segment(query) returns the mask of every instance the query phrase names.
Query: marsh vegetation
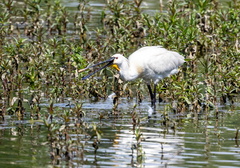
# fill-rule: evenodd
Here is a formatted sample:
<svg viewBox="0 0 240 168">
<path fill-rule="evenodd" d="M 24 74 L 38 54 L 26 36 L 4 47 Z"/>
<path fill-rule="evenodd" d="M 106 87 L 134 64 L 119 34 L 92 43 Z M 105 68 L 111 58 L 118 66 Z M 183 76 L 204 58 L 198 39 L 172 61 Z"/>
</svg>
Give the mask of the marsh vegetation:
<svg viewBox="0 0 240 168">
<path fill-rule="evenodd" d="M 1 79 L 0 92 L 0 139 L 4 137 L 6 129 L 3 124 L 14 123 L 10 121 L 24 121 L 24 124 L 32 124 L 44 130 L 46 137 L 46 143 L 42 144 L 48 147 L 49 164 L 56 165 L 97 165 L 94 161 L 86 161 L 85 158 L 88 152 L 93 153 L 93 160 L 105 152 L 98 149 L 103 147 L 102 139 L 110 137 L 110 130 L 121 130 L 121 123 L 128 124 L 135 138 L 129 148 L 133 152 L 128 155 L 137 156 L 130 166 L 142 166 L 147 163 L 146 144 L 143 131 L 148 131 L 148 127 L 157 127 L 161 133 L 174 132 L 192 122 L 198 127 L 212 118 L 216 125 L 219 118 L 224 119 L 225 113 L 221 112 L 222 107 L 226 107 L 231 113 L 239 117 L 240 68 L 239 40 L 240 32 L 240 2 L 236 0 L 227 2 L 223 7 L 220 1 L 199 0 L 189 1 L 174 0 L 160 6 L 159 11 L 152 14 L 144 12 L 144 0 L 126 1 L 106 1 L 105 5 L 99 13 L 97 22 L 93 18 L 93 8 L 90 0 L 78 1 L 74 12 L 69 10 L 59 1 L 26 0 L 22 1 L 0 0 L 0 75 Z M 176 51 L 185 57 L 186 63 L 177 75 L 165 79 L 157 86 L 159 103 L 155 116 L 148 119 L 144 112 L 149 111 L 142 107 L 149 101 L 146 87 L 141 80 L 125 83 L 120 82 L 114 70 L 110 68 L 103 70 L 95 76 L 85 81 L 80 80 L 86 74 L 77 72 L 88 65 L 107 59 L 115 53 L 122 53 L 127 56 L 138 48 L 149 45 L 160 45 L 168 49 Z M 84 106 L 94 107 L 90 104 L 97 104 L 101 101 L 104 105 L 102 110 L 95 108 L 93 113 Z M 238 135 L 239 125 L 236 124 L 232 135 L 238 144 Z M 103 103 L 111 93 L 115 93 L 115 97 L 108 102 L 110 108 Z M 17 131 L 19 136 L 25 133 L 21 125 Z M 216 130 L 217 137 L 221 137 L 220 133 Z M 98 23 L 92 26 L 92 20 Z M 207 138 L 208 132 L 203 132 Z M 33 132 L 38 131 L 35 126 Z"/>
</svg>

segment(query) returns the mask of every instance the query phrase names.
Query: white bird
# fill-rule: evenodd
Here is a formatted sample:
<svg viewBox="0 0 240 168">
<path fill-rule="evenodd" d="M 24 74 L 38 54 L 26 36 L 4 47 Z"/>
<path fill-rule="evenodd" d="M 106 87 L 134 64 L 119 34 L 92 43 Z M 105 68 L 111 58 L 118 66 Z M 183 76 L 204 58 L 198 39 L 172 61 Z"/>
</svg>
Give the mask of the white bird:
<svg viewBox="0 0 240 168">
<path fill-rule="evenodd" d="M 79 71 L 81 72 L 99 65 L 104 63 L 108 63 L 106 65 L 99 69 L 82 78 L 84 80 L 90 77 L 90 76 L 108 66 L 112 66 L 118 70 L 121 79 L 125 81 L 130 81 L 134 80 L 138 78 L 142 78 L 146 83 L 150 94 L 151 100 L 151 105 L 155 107 L 156 97 L 156 87 L 159 81 L 166 77 L 178 73 L 178 67 L 182 65 L 185 61 L 183 56 L 176 52 L 168 50 L 160 46 L 147 46 L 139 49 L 130 55 L 128 59 L 120 54 L 114 54 L 111 58 L 107 60 L 81 70 Z M 154 87 L 153 92 L 150 85 L 153 81 Z"/>
</svg>

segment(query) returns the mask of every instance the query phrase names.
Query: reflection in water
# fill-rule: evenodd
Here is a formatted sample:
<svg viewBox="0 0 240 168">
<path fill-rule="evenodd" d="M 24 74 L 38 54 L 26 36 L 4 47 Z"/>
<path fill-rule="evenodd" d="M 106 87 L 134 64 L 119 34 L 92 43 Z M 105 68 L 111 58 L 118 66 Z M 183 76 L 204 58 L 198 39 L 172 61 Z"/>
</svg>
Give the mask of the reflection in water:
<svg viewBox="0 0 240 168">
<path fill-rule="evenodd" d="M 147 166 L 148 167 L 154 167 L 158 166 L 178 163 L 182 160 L 179 156 L 180 153 L 183 152 L 183 146 L 184 144 L 182 138 L 176 135 L 171 135 L 174 133 L 170 132 L 167 132 L 170 134 L 166 135 L 166 131 L 165 131 L 161 129 L 145 127 L 142 127 L 141 130 L 143 135 L 143 139 L 141 143 L 144 157 L 143 161 L 144 159 L 143 165 Z M 116 155 L 121 155 L 123 160 L 118 160 L 119 164 L 127 160 L 129 161 L 129 157 L 131 156 L 131 163 L 135 164 L 131 166 L 138 164 L 137 159 L 137 153 L 136 149 L 133 149 L 133 145 L 137 143 L 135 139 L 135 137 L 132 131 L 130 130 L 121 130 L 116 135 L 115 143 L 114 143 L 113 147 L 115 150 Z M 115 165 L 118 166 L 120 165 Z"/>
<path fill-rule="evenodd" d="M 128 165 L 135 166 L 141 164 L 138 159 L 138 156 L 136 147 L 137 145 L 136 136 L 133 131 L 133 125 L 129 125 L 132 121 L 129 113 L 133 107 L 133 103 L 128 103 L 123 99 L 119 107 L 124 114 L 124 118 L 111 118 L 115 121 L 105 121 L 102 127 L 103 134 L 103 138 L 100 145 L 96 158 L 95 163 L 101 163 L 101 165 L 106 164 L 119 167 Z M 174 163 L 176 159 L 177 160 L 181 160 L 181 158 L 176 156 L 182 151 L 183 142 L 182 138 L 172 131 L 160 129 L 162 128 L 147 127 L 144 126 L 140 128 L 142 136 L 141 146 L 143 155 L 143 161 L 142 165 L 152 166 L 161 165 L 166 165 L 170 163 Z M 111 104 L 108 99 L 107 101 L 88 104 L 87 102 L 83 107 L 87 109 L 91 109 L 92 114 L 95 108 L 97 110 L 104 109 L 108 111 L 111 110 Z M 139 109 L 141 114 L 141 118 L 147 118 L 148 114 L 147 110 L 149 106 L 143 104 L 146 108 Z M 147 119 L 142 124 L 152 126 Z M 101 148 L 104 147 L 104 150 Z"/>
<path fill-rule="evenodd" d="M 42 123 L 31 123 L 28 121 L 12 121 L 8 116 L 4 123 L 0 123 L 0 167 L 38 167 L 47 165 L 50 163 L 49 156 L 48 145 L 46 141 L 46 130 L 45 126 L 42 126 Z"/>
<path fill-rule="evenodd" d="M 122 115 L 111 115 L 112 107 L 110 100 L 96 102 L 94 103 L 84 102 L 82 109 L 85 114 L 80 124 L 73 118 L 66 128 L 61 120 L 55 119 L 60 127 L 50 140 L 50 133 L 41 120 L 35 122 L 26 120 L 20 121 L 12 118 L 0 123 L 0 163 L 1 167 L 10 167 L 14 165 L 25 167 L 45 167 L 49 165 L 73 167 L 92 167 L 139 167 L 143 166 L 148 167 L 161 167 L 166 166 L 175 167 L 194 167 L 201 166 L 217 167 L 222 166 L 239 167 L 240 151 L 238 144 L 238 139 L 235 139 L 236 133 L 236 129 L 239 125 L 240 111 L 236 109 L 233 113 L 228 106 L 219 108 L 218 114 L 214 111 L 204 112 L 195 117 L 187 116 L 180 116 L 172 114 L 168 111 L 169 117 L 169 123 L 178 123 L 174 128 L 171 124 L 164 125 L 162 121 L 163 105 L 157 106 L 157 112 L 155 117 L 148 118 L 148 103 L 144 102 L 135 109 L 140 120 L 140 126 L 134 126 L 131 114 L 134 102 L 128 102 L 124 98 L 119 106 L 119 111 Z M 91 137 L 94 133 L 91 123 L 95 123 L 98 132 L 102 135 L 98 144 L 98 148 L 96 152 L 92 145 L 96 139 L 96 136 Z M 54 104 L 58 113 L 62 113 L 74 107 L 69 107 L 67 103 Z M 99 113 L 106 115 L 99 121 Z M 141 139 L 137 140 L 137 130 L 139 131 Z M 42 104 L 42 110 L 47 106 Z M 71 152 L 66 155 L 66 151 Z"/>
</svg>

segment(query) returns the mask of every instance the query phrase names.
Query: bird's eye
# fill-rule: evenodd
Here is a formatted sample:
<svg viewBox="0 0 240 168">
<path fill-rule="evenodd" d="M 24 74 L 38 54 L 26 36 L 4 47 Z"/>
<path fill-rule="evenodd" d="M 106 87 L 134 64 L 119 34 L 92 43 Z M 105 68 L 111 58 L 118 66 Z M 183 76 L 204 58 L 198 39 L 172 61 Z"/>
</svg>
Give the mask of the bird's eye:
<svg viewBox="0 0 240 168">
<path fill-rule="evenodd" d="M 118 59 L 118 57 L 115 57 L 115 59 Z"/>
</svg>

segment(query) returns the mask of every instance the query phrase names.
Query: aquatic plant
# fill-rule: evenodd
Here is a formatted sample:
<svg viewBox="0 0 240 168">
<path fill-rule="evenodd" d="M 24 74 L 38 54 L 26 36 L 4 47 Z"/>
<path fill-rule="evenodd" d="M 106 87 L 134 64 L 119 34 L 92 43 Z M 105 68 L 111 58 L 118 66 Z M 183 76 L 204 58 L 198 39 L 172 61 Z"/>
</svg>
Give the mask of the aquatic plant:
<svg viewBox="0 0 240 168">
<path fill-rule="evenodd" d="M 133 133 L 135 137 L 136 143 L 133 143 L 131 148 L 132 150 L 132 156 L 134 152 L 135 149 L 137 153 L 136 152 L 137 163 L 141 164 L 143 162 L 144 158 L 144 151 L 142 147 L 141 143 L 143 139 L 143 135 L 141 131 L 141 120 L 143 119 L 140 119 L 136 111 L 136 109 L 137 105 L 135 104 L 133 108 L 131 113 L 133 129 Z"/>
</svg>

